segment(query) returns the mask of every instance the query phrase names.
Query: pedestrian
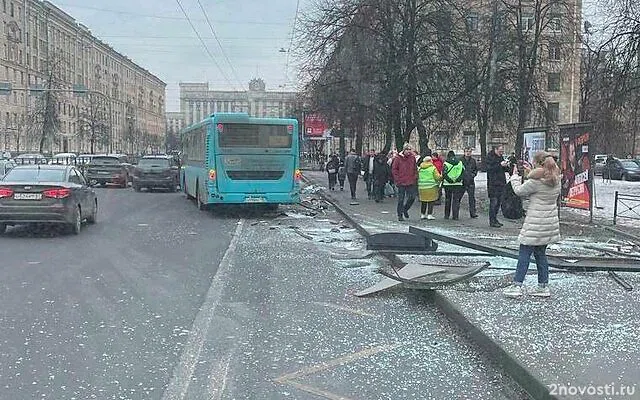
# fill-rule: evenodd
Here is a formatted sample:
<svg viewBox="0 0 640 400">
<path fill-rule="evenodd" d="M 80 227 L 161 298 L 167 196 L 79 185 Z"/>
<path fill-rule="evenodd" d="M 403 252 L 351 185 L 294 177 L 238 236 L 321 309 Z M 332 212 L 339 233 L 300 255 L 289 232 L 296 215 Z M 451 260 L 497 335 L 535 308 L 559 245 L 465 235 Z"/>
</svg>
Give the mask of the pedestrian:
<svg viewBox="0 0 640 400">
<path fill-rule="evenodd" d="M 487 178 L 487 189 L 490 202 L 489 219 L 489 223 L 490 227 L 498 228 L 504 226 L 498 221 L 497 216 L 500 209 L 502 196 L 506 185 L 506 179 L 505 174 L 508 170 L 509 162 L 503 158 L 504 148 L 501 146 L 494 146 L 487 156 L 486 158 Z"/>
<path fill-rule="evenodd" d="M 435 202 L 438 198 L 438 193 L 442 177 L 435 166 L 433 164 L 431 156 L 425 156 L 418 170 L 418 181 L 419 199 L 421 203 L 421 219 L 434 220 L 433 210 L 434 208 Z"/>
<path fill-rule="evenodd" d="M 417 170 L 415 162 L 415 153 L 410 145 L 407 143 L 403 145 L 403 150 L 394 160 L 392 166 L 392 173 L 394 181 L 398 189 L 398 197 L 397 210 L 398 220 L 402 221 L 409 218 L 409 211 L 415 200 L 417 193 Z"/>
<path fill-rule="evenodd" d="M 389 182 L 391 173 L 390 168 L 387 162 L 387 156 L 383 151 L 381 153 L 375 156 L 374 163 L 372 170 L 373 188 L 373 197 L 376 203 L 380 203 L 384 199 L 385 195 L 385 185 Z"/>
<path fill-rule="evenodd" d="M 613 155 L 608 155 L 604 166 L 602 175 L 603 177 L 603 182 L 608 183 L 606 182 L 611 183 L 611 173 L 614 169 L 615 159 Z"/>
<path fill-rule="evenodd" d="M 463 163 L 458 159 L 453 151 L 449 151 L 447 155 L 447 159 L 444 164 L 443 177 L 443 182 L 442 182 L 445 192 L 445 203 L 444 218 L 449 219 L 451 215 L 453 220 L 459 220 L 460 201 L 464 193 L 463 179 L 464 169 Z"/>
<path fill-rule="evenodd" d="M 444 162 L 440 156 L 437 152 L 433 152 L 432 157 L 432 161 L 434 165 L 437 169 L 440 174 L 442 175 L 444 166 Z M 436 201 L 435 205 L 441 205 L 442 203 L 443 192 L 442 188 L 442 184 L 441 183 L 438 189 L 438 198 Z"/>
<path fill-rule="evenodd" d="M 391 170 L 393 161 L 397 156 L 398 153 L 396 149 L 394 149 L 388 154 L 387 158 L 387 162 L 389 167 L 389 170 Z M 393 175 L 391 173 L 389 183 L 391 187 L 392 192 L 387 196 L 389 197 L 396 197 L 397 195 L 397 187 L 393 179 Z"/>
<path fill-rule="evenodd" d="M 344 190 L 345 181 L 346 177 L 346 169 L 343 161 L 341 160 L 339 164 L 337 176 L 340 188 L 340 192 Z"/>
<path fill-rule="evenodd" d="M 364 174 L 363 178 L 365 182 L 369 200 L 373 199 L 373 189 L 374 179 L 373 174 L 374 162 L 376 154 L 375 149 L 370 149 L 364 158 L 363 167 Z"/>
<path fill-rule="evenodd" d="M 351 199 L 354 200 L 356 199 L 356 193 L 357 181 L 361 171 L 361 161 L 360 157 L 356 154 L 355 149 L 351 149 L 349 155 L 346 156 L 345 161 L 345 165 L 347 177 L 349 183 L 351 195 Z"/>
<path fill-rule="evenodd" d="M 561 241 L 557 202 L 561 190 L 560 171 L 553 156 L 546 152 L 539 152 L 534 155 L 534 169 L 528 172 L 526 181 L 522 184 L 522 178 L 515 166 L 513 170 L 510 183 L 517 196 L 530 198 L 525 220 L 518 239 L 520 244 L 518 261 L 512 285 L 505 289 L 504 295 L 510 297 L 518 297 L 524 294 L 523 283 L 533 254 L 536 262 L 538 275 L 538 287 L 529 294 L 534 296 L 549 297 L 550 293 L 548 286 L 549 266 L 546 254 L 547 245 Z"/>
<path fill-rule="evenodd" d="M 476 209 L 475 188 L 475 177 L 477 176 L 478 170 L 476 161 L 472 155 L 472 147 L 467 147 L 464 152 L 464 156 L 462 160 L 464 167 L 463 182 L 464 190 L 462 195 L 463 197 L 466 192 L 468 196 L 470 218 L 478 218 Z"/>
<path fill-rule="evenodd" d="M 335 190 L 337 180 L 338 170 L 340 163 L 338 156 L 335 154 L 333 154 L 327 163 L 326 170 L 328 174 L 329 188 L 331 191 Z"/>
</svg>

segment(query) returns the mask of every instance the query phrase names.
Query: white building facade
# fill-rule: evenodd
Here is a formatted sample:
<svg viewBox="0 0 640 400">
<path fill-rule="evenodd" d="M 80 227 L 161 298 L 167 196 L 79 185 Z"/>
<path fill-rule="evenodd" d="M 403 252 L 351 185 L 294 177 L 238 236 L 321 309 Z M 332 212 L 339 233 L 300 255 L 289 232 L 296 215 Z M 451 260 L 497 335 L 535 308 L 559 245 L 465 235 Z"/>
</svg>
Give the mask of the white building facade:
<svg viewBox="0 0 640 400">
<path fill-rule="evenodd" d="M 260 79 L 253 79 L 249 84 L 249 91 L 224 91 L 210 90 L 208 83 L 180 83 L 180 114 L 184 116 L 184 123 L 189 126 L 216 112 L 245 112 L 254 117 L 273 117 L 284 118 L 293 117 L 296 107 L 297 92 L 287 91 L 267 91 L 265 83 Z"/>
</svg>

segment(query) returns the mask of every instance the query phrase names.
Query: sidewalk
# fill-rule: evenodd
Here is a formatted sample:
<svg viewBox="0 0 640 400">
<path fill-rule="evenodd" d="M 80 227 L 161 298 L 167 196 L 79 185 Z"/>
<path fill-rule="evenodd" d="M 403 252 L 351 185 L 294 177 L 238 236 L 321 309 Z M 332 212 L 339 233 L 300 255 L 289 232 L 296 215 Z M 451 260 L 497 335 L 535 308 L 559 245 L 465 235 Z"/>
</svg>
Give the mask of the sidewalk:
<svg viewBox="0 0 640 400">
<path fill-rule="evenodd" d="M 640 274 L 624 273 L 618 274 L 635 288 L 627 293 L 605 273 L 552 273 L 550 279 L 552 297 L 548 299 L 525 298 L 516 300 L 503 298 L 501 290 L 510 280 L 512 271 L 494 271 L 478 276 L 472 285 L 461 285 L 433 293 L 433 300 L 442 310 L 487 351 L 490 356 L 499 364 L 536 399 L 559 398 L 575 399 L 640 398 L 640 343 L 637 339 L 637 322 L 640 318 Z M 303 174 L 312 184 L 326 188 L 322 192 L 367 232 L 400 231 L 406 232 L 411 225 L 492 245 L 515 247 L 520 223 L 501 219 L 505 226 L 499 229 L 488 227 L 488 216 L 486 210 L 479 208 L 479 219 L 470 219 L 467 209 L 468 199 L 464 198 L 459 221 L 443 220 L 443 206 L 436 207 L 436 221 L 420 221 L 419 205 L 414 205 L 410 212 L 410 221 L 397 222 L 395 199 L 387 199 L 381 205 L 367 199 L 364 182 L 359 180 L 357 194 L 359 205 L 350 205 L 350 192 L 328 191 L 326 173 L 309 171 Z M 593 255 L 582 246 L 599 242 L 601 238 L 586 235 L 593 233 L 602 235 L 602 231 L 579 230 L 574 226 L 563 226 L 563 240 L 559 245 L 550 246 L 550 250 L 564 254 Z M 487 259 L 495 266 L 515 268 L 515 261 L 493 257 Z M 635 393 L 627 396 L 615 396 L 613 390 L 619 394 L 623 384 L 635 388 Z M 529 275 L 525 283 L 528 287 L 536 284 L 535 275 Z M 606 397 L 604 385 L 613 385 Z M 439 257 L 431 256 L 431 262 L 437 261 Z M 477 197 L 481 199 L 483 195 L 478 189 Z"/>
<path fill-rule="evenodd" d="M 441 205 L 435 206 L 434 213 L 436 220 L 420 220 L 420 203 L 418 198 L 409 211 L 410 219 L 403 222 L 398 222 L 396 211 L 397 199 L 387 197 L 381 204 L 367 198 L 366 184 L 363 179 L 358 179 L 356 199 L 359 205 L 350 205 L 351 199 L 347 181 L 343 192 L 339 190 L 329 191 L 327 174 L 319 171 L 304 171 L 304 176 L 316 185 L 325 188 L 324 193 L 340 203 L 352 216 L 357 217 L 364 215 L 372 217 L 362 221 L 372 228 L 373 232 L 395 230 L 406 231 L 410 225 L 436 228 L 440 229 L 458 231 L 463 228 L 469 228 L 475 231 L 484 231 L 487 235 L 500 237 L 506 234 L 510 236 L 519 232 L 522 222 L 509 220 L 499 217 L 504 226 L 498 229 L 489 227 L 488 206 L 488 199 L 486 195 L 486 181 L 476 182 L 476 195 L 477 209 L 479 217 L 474 219 L 470 218 L 468 198 L 466 193 L 461 202 L 460 213 L 460 220 L 444 220 L 444 196 Z"/>
</svg>

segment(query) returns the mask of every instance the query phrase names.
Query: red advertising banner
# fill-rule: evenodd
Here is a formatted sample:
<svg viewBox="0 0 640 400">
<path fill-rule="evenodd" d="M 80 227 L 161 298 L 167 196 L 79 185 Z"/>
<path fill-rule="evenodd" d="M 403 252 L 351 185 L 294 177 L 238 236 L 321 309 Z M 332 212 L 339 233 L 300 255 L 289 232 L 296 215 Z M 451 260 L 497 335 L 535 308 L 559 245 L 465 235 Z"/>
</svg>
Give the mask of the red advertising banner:
<svg viewBox="0 0 640 400">
<path fill-rule="evenodd" d="M 322 137 L 327 130 L 329 129 L 326 123 L 320 115 L 314 114 L 305 116 L 304 122 L 305 130 L 305 137 Z"/>
<path fill-rule="evenodd" d="M 572 124 L 568 125 L 560 125 L 560 160 L 562 175 L 562 186 L 561 199 L 562 205 L 567 207 L 587 210 L 591 210 L 593 181 L 591 171 L 591 162 L 589 146 L 592 129 L 592 124 Z"/>
</svg>

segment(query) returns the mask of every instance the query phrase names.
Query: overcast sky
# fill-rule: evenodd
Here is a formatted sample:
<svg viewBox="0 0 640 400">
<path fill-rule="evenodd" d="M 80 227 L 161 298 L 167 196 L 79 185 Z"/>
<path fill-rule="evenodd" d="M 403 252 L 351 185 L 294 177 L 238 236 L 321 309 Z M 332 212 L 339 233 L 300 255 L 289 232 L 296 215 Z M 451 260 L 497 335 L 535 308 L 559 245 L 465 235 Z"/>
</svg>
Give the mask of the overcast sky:
<svg viewBox="0 0 640 400">
<path fill-rule="evenodd" d="M 88 27 L 94 34 L 113 47 L 156 75 L 167 83 L 167 111 L 177 111 L 179 107 L 179 95 L 178 82 L 209 81 L 211 89 L 246 89 L 248 81 L 256 76 L 265 79 L 268 90 L 283 90 L 282 84 L 288 90 L 294 89 L 295 79 L 291 60 L 287 69 L 287 53 L 280 53 L 281 48 L 288 49 L 297 5 L 297 0 L 200 0 L 222 45 L 222 49 L 215 39 L 197 0 L 179 0 L 213 57 L 209 56 L 182 12 L 176 0 L 60 0 L 49 0 L 54 4 Z"/>
</svg>

